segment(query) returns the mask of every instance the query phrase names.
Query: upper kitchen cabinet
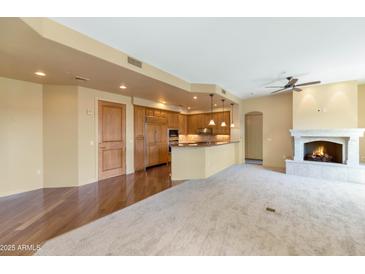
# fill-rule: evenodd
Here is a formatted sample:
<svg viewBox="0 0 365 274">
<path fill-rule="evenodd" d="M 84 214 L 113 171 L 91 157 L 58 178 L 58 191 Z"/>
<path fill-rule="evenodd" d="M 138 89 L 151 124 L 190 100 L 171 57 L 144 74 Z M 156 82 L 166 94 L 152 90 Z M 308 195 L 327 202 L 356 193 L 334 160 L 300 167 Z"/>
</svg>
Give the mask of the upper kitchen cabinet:
<svg viewBox="0 0 365 274">
<path fill-rule="evenodd" d="M 183 134 L 183 135 L 187 134 L 187 115 L 182 114 L 178 114 L 179 125 L 178 130 L 179 128 L 179 134 Z"/>
<path fill-rule="evenodd" d="M 167 118 L 167 124 L 168 128 L 179 128 L 179 114 L 174 112 L 166 112 Z"/>
</svg>

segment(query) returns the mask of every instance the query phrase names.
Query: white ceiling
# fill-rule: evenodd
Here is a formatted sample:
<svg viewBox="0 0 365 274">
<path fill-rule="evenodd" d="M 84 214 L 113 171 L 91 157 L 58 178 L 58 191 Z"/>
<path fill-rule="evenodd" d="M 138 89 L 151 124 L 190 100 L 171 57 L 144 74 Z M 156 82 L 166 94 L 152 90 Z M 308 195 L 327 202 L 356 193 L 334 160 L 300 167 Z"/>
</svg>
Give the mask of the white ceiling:
<svg viewBox="0 0 365 274">
<path fill-rule="evenodd" d="M 266 85 L 281 84 L 284 76 L 294 75 L 299 77 L 299 82 L 320 80 L 325 83 L 349 80 L 365 80 L 365 18 L 51 18 L 61 23 L 148 63 L 193 83 L 216 83 L 241 98 L 269 94 L 271 90 L 265 89 Z"/>
</svg>

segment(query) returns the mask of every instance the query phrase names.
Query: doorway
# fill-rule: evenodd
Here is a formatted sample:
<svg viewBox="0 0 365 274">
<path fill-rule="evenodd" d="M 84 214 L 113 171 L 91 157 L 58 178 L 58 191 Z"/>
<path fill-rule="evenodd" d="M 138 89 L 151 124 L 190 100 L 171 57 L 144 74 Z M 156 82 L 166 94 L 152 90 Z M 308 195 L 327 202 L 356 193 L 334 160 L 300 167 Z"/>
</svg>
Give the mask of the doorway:
<svg viewBox="0 0 365 274">
<path fill-rule="evenodd" d="M 99 180 L 122 175 L 126 173 L 126 143 L 125 139 L 126 133 L 126 105 L 103 101 L 98 101 L 98 178 Z"/>
<path fill-rule="evenodd" d="M 250 112 L 245 115 L 245 155 L 246 163 L 257 164 L 262 164 L 263 158 L 263 112 Z"/>
</svg>

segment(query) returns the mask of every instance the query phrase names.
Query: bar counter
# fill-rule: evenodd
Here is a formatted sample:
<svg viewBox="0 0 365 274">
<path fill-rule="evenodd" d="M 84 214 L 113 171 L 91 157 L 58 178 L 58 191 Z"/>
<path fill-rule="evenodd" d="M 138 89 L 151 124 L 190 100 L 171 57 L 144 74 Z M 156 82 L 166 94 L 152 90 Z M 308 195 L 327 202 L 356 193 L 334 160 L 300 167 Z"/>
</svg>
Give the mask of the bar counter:
<svg viewBox="0 0 365 274">
<path fill-rule="evenodd" d="M 187 143 L 181 143 L 171 146 L 171 173 L 172 180 L 202 179 L 207 178 L 232 165 L 238 163 L 238 159 L 239 141 L 224 141 L 220 142 L 209 142 Z"/>
</svg>

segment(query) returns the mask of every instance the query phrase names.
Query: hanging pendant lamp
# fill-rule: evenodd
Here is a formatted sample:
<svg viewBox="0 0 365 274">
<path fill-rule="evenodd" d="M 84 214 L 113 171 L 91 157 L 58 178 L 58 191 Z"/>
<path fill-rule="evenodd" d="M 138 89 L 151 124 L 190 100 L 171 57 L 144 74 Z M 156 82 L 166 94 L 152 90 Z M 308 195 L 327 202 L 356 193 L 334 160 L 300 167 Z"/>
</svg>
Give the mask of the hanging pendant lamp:
<svg viewBox="0 0 365 274">
<path fill-rule="evenodd" d="M 231 123 L 230 127 L 233 128 L 235 127 L 233 120 L 234 115 L 233 117 L 234 104 L 232 103 L 231 103 L 231 112 L 232 118 L 231 119 Z"/>
<path fill-rule="evenodd" d="M 225 99 L 222 99 L 223 111 L 223 120 L 224 118 L 224 105 Z M 221 122 L 221 127 L 226 127 L 226 124 L 224 120 Z"/>
<path fill-rule="evenodd" d="M 210 119 L 211 118 L 209 122 L 209 126 L 214 126 L 215 124 L 215 122 L 213 118 L 213 98 L 214 94 L 210 94 L 211 100 L 211 115 Z"/>
</svg>

